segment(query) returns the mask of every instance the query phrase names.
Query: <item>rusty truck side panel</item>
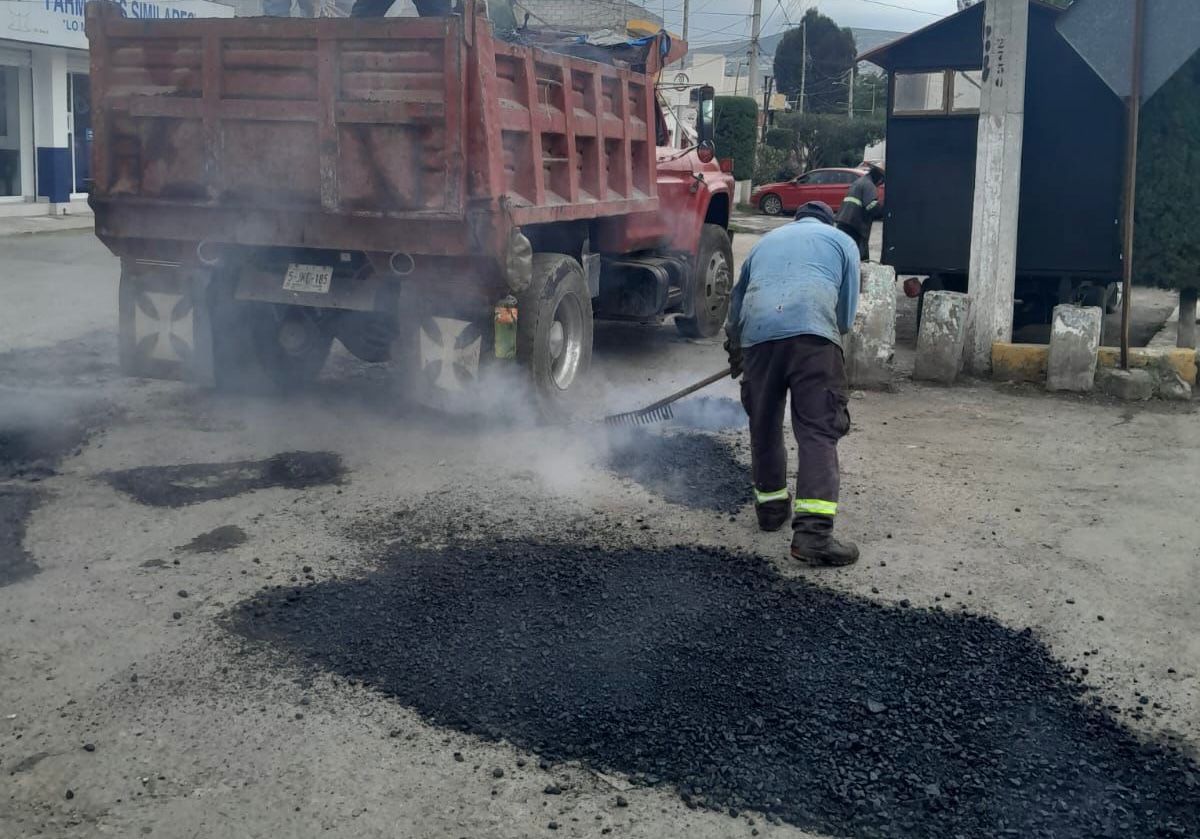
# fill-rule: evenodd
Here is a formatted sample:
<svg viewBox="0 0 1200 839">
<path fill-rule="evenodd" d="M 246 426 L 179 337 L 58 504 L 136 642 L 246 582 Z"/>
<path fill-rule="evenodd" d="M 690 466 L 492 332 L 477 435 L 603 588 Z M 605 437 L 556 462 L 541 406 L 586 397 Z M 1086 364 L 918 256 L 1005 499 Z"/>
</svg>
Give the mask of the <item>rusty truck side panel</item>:
<svg viewBox="0 0 1200 839">
<path fill-rule="evenodd" d="M 651 212 L 658 208 L 652 78 L 629 70 L 497 40 L 486 20 L 471 14 L 443 18 L 325 19 L 242 18 L 151 21 L 125 19 L 111 3 L 88 4 L 95 125 L 93 205 L 100 237 L 121 253 L 152 240 L 302 247 L 441 255 L 497 253 L 510 226 Z"/>
</svg>

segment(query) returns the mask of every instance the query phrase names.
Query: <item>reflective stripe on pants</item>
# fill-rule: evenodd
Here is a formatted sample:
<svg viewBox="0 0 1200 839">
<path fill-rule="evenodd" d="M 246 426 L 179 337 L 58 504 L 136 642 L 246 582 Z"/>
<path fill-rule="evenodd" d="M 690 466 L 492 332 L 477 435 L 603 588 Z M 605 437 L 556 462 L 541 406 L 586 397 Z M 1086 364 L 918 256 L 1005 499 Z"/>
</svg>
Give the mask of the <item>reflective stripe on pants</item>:
<svg viewBox="0 0 1200 839">
<path fill-rule="evenodd" d="M 811 515 L 836 516 L 838 506 L 837 502 L 818 499 L 801 499 L 797 498 L 794 503 L 794 513 L 801 515 Z"/>
<path fill-rule="evenodd" d="M 754 488 L 755 502 L 758 505 L 776 501 L 788 501 L 790 496 L 789 491 L 786 487 L 777 491 L 769 492 L 763 492 L 756 487 Z"/>
</svg>

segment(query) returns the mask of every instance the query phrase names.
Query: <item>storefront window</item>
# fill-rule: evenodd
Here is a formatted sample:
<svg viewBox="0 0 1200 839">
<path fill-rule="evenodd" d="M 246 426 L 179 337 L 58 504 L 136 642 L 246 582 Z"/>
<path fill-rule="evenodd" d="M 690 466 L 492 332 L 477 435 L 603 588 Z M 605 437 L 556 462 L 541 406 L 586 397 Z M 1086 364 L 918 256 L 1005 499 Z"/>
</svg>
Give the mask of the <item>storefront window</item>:
<svg viewBox="0 0 1200 839">
<path fill-rule="evenodd" d="M 23 185 L 21 179 L 21 127 L 20 84 L 22 80 L 22 68 L 0 65 L 0 197 L 19 196 L 23 194 Z"/>
<path fill-rule="evenodd" d="M 91 121 L 90 94 L 90 77 L 83 73 L 68 73 L 68 104 L 70 115 L 71 136 L 70 140 L 73 163 L 73 192 L 78 193 L 89 192 L 91 148 L 93 132 Z"/>
</svg>

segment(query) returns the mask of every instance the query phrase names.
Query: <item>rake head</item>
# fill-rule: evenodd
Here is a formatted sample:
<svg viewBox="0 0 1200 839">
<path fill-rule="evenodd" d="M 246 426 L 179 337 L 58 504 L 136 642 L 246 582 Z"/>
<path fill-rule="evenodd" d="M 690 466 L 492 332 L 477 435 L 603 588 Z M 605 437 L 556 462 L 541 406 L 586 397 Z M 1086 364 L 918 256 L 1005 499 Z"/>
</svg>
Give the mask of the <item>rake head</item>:
<svg viewBox="0 0 1200 839">
<path fill-rule="evenodd" d="M 612 426 L 651 424 L 657 422 L 673 419 L 673 412 L 670 405 L 664 405 L 660 407 L 643 409 L 609 416 L 604 418 L 604 424 Z"/>
</svg>

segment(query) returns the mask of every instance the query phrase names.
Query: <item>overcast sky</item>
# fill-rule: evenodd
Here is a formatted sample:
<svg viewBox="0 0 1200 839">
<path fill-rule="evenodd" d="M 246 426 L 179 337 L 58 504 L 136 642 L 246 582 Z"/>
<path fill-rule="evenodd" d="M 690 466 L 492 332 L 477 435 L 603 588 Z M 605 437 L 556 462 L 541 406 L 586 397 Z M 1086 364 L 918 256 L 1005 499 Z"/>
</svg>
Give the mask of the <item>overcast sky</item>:
<svg viewBox="0 0 1200 839">
<path fill-rule="evenodd" d="M 915 30 L 957 10 L 956 0 L 762 0 L 763 34 L 768 35 L 788 28 L 788 21 L 797 22 L 807 9 L 814 7 L 843 26 L 900 31 Z M 691 28 L 688 39 L 693 45 L 725 42 L 750 37 L 749 15 L 753 6 L 753 0 L 691 0 Z M 664 12 L 669 31 L 681 32 L 683 0 L 646 0 L 641 4 L 660 15 Z"/>
</svg>

